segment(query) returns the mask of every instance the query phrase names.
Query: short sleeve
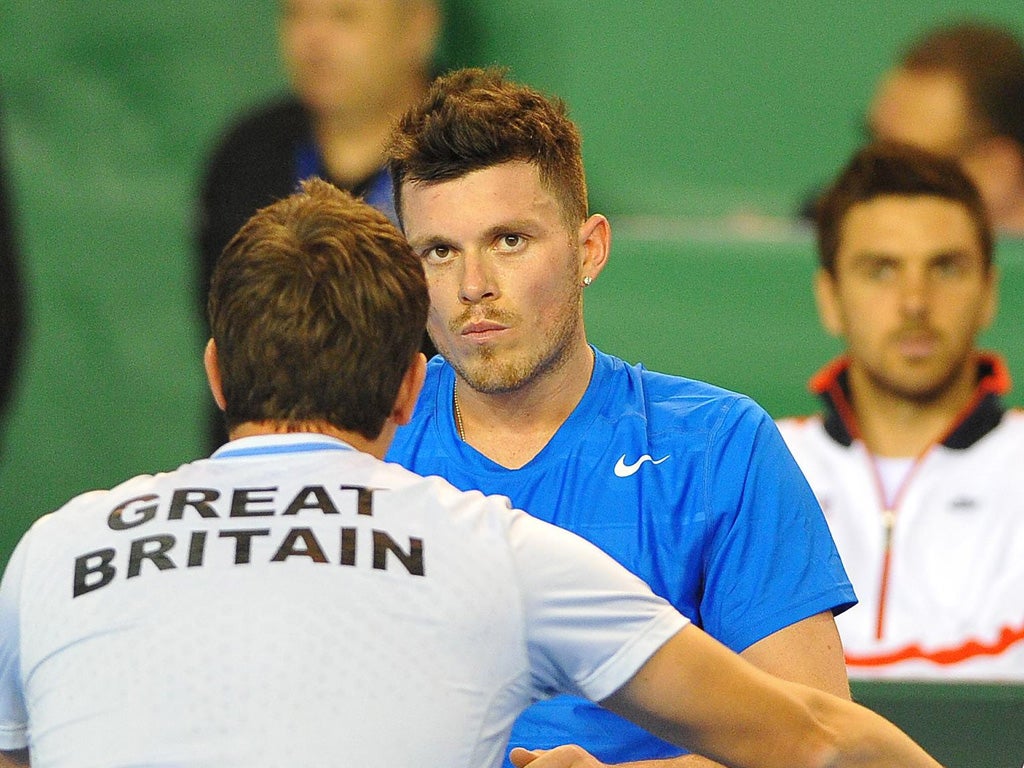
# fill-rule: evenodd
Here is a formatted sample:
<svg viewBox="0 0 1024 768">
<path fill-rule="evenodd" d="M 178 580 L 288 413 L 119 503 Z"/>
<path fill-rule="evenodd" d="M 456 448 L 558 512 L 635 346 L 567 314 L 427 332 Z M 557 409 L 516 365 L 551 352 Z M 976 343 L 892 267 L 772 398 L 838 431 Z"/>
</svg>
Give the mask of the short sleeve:
<svg viewBox="0 0 1024 768">
<path fill-rule="evenodd" d="M 527 651 L 538 694 L 543 696 L 565 693 L 580 695 L 599 702 L 625 684 L 656 651 L 689 622 L 670 605 L 652 592 L 646 584 L 592 544 L 574 534 L 517 511 L 509 532 L 517 572 L 522 589 Z"/>
<path fill-rule="evenodd" d="M 816 498 L 769 415 L 752 401 L 742 397 L 727 411 L 712 435 L 708 488 L 711 524 L 707 581 L 701 606 L 702 624 L 708 632 L 738 652 L 778 630 L 823 611 L 843 612 L 857 601 Z"/>
<path fill-rule="evenodd" d="M 0 750 L 11 750 L 22 749 L 28 746 L 27 735 L 28 718 L 21 676 L 20 633 L 20 620 L 19 611 L 22 575 L 29 534 L 25 535 L 15 549 L 9 561 L 0 586 Z"/>
</svg>

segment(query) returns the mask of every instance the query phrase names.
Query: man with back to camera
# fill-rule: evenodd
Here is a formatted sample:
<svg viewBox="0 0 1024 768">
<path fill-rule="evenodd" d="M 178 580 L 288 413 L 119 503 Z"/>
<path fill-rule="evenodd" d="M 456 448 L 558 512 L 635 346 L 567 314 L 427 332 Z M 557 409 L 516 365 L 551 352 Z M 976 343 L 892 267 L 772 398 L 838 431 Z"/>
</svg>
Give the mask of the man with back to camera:
<svg viewBox="0 0 1024 768">
<path fill-rule="evenodd" d="M 992 261 L 993 235 L 981 196 L 955 161 L 900 144 L 869 145 L 854 156 L 819 203 L 816 296 L 823 327 L 845 341 L 846 352 L 812 378 L 810 386 L 825 402 L 823 416 L 780 421 L 783 435 L 819 499 L 861 603 L 838 618 L 850 676 L 1024 680 L 1024 503 L 1019 488 L 1024 460 L 1024 414 L 1004 409 L 999 397 L 1010 389 L 1009 373 L 999 355 L 977 349 L 977 338 L 996 312 L 997 274 Z"/>
<path fill-rule="evenodd" d="M 258 212 L 229 244 L 213 276 L 208 310 L 213 334 L 203 357 L 213 396 L 224 411 L 232 440 L 208 459 L 83 495 L 37 522 L 18 544 L 0 586 L 0 763 L 42 766 L 208 766 L 355 765 L 368 768 L 441 764 L 476 768 L 499 764 L 513 718 L 532 699 L 566 689 L 586 695 L 680 743 L 689 743 L 740 766 L 901 766 L 935 768 L 936 764 L 896 727 L 853 703 L 764 675 L 705 635 L 626 570 L 581 538 L 512 509 L 507 499 L 460 492 L 439 478 L 423 478 L 381 460 L 397 426 L 408 421 L 423 381 L 426 361 L 418 350 L 429 300 L 420 261 L 385 216 L 318 179 L 297 194 Z M 535 755 L 519 749 L 517 759 L 555 768 L 571 749 Z"/>
<path fill-rule="evenodd" d="M 443 358 L 433 358 L 414 420 L 399 431 L 388 457 L 420 473 L 441 475 L 458 487 L 509 496 L 515 505 L 588 538 L 640 576 L 705 631 L 769 673 L 849 697 L 841 646 L 832 615 L 856 601 L 816 501 L 768 415 L 749 399 L 702 383 L 650 372 L 603 353 L 588 344 L 583 323 L 583 291 L 600 273 L 609 255 L 610 229 L 605 216 L 589 215 L 579 133 L 560 102 L 509 80 L 499 70 L 462 70 L 436 80 L 424 101 L 400 120 L 388 150 L 397 206 L 407 236 L 424 263 L 432 300 L 428 329 Z M 517 723 L 512 742 L 548 747 L 575 742 L 605 764 L 669 758 L 690 766 L 703 761 L 585 701 L 564 696 L 532 707 Z"/>
</svg>

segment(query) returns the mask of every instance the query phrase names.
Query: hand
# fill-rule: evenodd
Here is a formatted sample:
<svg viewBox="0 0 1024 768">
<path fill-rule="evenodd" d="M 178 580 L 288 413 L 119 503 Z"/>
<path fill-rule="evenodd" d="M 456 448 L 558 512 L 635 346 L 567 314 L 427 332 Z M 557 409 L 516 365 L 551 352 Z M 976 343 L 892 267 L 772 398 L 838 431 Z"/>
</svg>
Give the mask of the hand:
<svg viewBox="0 0 1024 768">
<path fill-rule="evenodd" d="M 523 768 L 528 765 L 532 768 L 607 768 L 606 764 L 602 763 L 580 746 L 574 745 L 563 745 L 550 750 L 530 750 L 520 747 L 512 748 L 509 757 L 511 762 L 517 768 Z"/>
</svg>

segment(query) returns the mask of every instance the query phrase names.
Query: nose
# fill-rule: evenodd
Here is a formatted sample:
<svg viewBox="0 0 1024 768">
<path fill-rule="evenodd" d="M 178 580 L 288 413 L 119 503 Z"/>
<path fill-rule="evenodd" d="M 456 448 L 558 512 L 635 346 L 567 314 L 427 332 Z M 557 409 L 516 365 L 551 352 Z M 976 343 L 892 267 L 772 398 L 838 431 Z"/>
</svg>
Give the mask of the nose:
<svg viewBox="0 0 1024 768">
<path fill-rule="evenodd" d="M 459 289 L 460 301 L 466 304 L 473 304 L 498 298 L 499 293 L 492 269 L 488 259 L 478 254 L 466 253 L 462 261 L 462 271 Z"/>
<path fill-rule="evenodd" d="M 901 283 L 901 309 L 905 316 L 915 318 L 922 318 L 927 316 L 929 303 L 930 289 L 927 275 L 922 272 L 910 271 L 904 277 Z"/>
</svg>

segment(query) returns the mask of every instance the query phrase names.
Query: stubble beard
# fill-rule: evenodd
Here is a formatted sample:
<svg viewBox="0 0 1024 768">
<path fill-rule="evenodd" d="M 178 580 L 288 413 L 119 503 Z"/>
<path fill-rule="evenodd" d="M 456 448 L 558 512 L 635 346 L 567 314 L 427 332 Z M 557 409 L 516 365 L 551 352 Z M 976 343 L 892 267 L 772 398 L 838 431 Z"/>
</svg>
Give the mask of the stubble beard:
<svg viewBox="0 0 1024 768">
<path fill-rule="evenodd" d="M 475 391 L 489 395 L 508 394 L 519 391 L 541 378 L 557 372 L 567 363 L 582 325 L 582 287 L 573 284 L 573 291 L 564 301 L 566 311 L 561 321 L 546 334 L 542 344 L 529 347 L 521 352 L 512 352 L 489 346 L 481 346 L 462 359 L 454 354 L 446 339 L 432 338 L 443 357 L 451 364 L 458 375 Z M 487 314 L 487 318 L 514 327 L 520 323 L 517 313 L 496 310 Z M 467 318 L 468 311 L 448 325 L 449 338 L 456 337 Z"/>
<path fill-rule="evenodd" d="M 942 401 L 949 393 L 956 389 L 965 374 L 965 370 L 973 366 L 974 352 L 970 350 L 940 373 L 925 380 L 915 380 L 906 376 L 892 375 L 885 372 L 865 369 L 865 374 L 877 391 L 881 391 L 893 398 L 920 407 L 926 407 Z"/>
</svg>

